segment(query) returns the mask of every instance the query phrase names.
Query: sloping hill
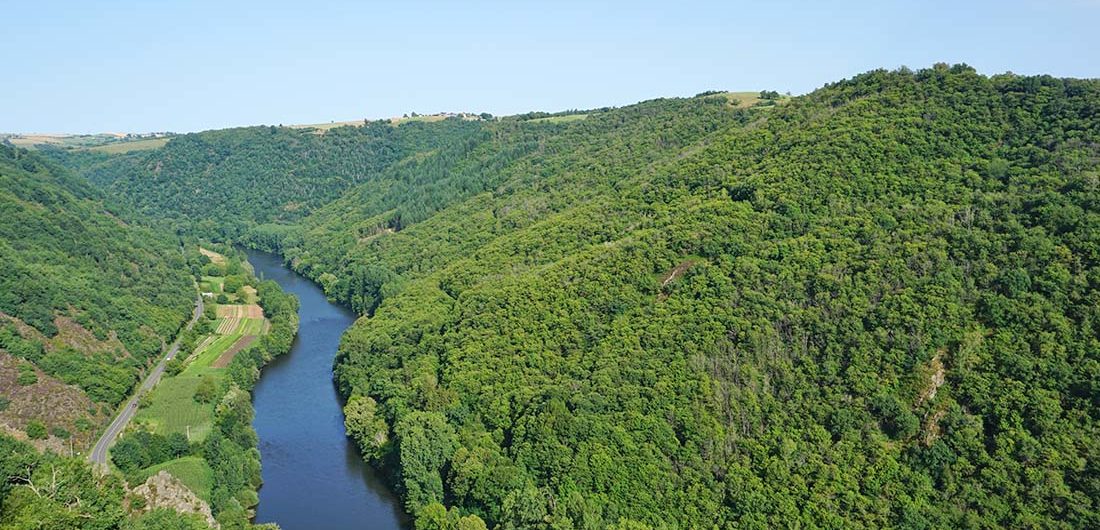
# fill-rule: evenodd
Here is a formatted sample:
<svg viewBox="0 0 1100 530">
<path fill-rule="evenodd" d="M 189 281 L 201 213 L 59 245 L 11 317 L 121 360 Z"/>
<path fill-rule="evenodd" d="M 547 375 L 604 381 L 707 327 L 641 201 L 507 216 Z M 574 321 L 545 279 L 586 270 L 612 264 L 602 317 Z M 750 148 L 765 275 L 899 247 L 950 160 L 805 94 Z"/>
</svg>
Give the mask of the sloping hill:
<svg viewBox="0 0 1100 530">
<path fill-rule="evenodd" d="M 420 123 L 417 141 L 379 157 L 374 139 L 316 150 L 295 147 L 347 135 L 405 135 L 406 124 L 388 132 L 333 129 L 307 140 L 280 129 L 198 135 L 167 159 L 178 139 L 146 157 L 122 180 L 94 178 L 147 211 L 278 250 L 335 297 L 366 315 L 346 335 L 336 371 L 351 432 L 368 457 L 387 465 L 419 524 L 446 527 L 471 514 L 498 528 L 1042 527 L 1079 528 L 1100 526 L 1100 357 L 1100 82 L 1043 77 L 981 76 L 968 67 L 939 65 L 922 71 L 872 71 L 777 105 L 734 104 L 731 94 L 712 93 L 589 112 L 584 119 L 546 120 L 540 113 L 483 123 Z M 215 189 L 243 205 L 223 219 L 196 198 Z M 267 181 L 276 184 L 256 206 L 248 206 L 248 191 Z M 344 172 L 321 152 L 358 160 Z M 141 196 L 148 182 L 158 182 L 155 199 Z M 306 166 L 334 180 L 304 178 Z M 287 214 L 290 197 L 309 206 Z"/>
<path fill-rule="evenodd" d="M 834 526 L 852 527 L 1091 526 L 1097 523 L 1100 303 L 1100 83 L 1040 77 L 981 77 L 968 68 L 944 66 L 918 72 L 873 72 L 835 84 L 769 112 L 747 117 L 708 115 L 705 100 L 642 104 L 565 126 L 495 172 L 476 170 L 484 189 L 393 233 L 380 231 L 396 202 L 354 212 L 382 194 L 363 188 L 307 219 L 305 237 L 288 255 L 360 310 L 377 309 L 347 333 L 337 379 L 353 403 L 374 402 L 366 423 L 385 421 L 394 440 L 378 447 L 374 428 L 354 429 L 367 452 L 397 463 L 407 502 L 424 519 L 442 517 L 437 501 L 506 528 L 598 528 L 635 521 L 654 528 Z M 455 163 L 448 176 L 485 161 L 473 155 Z M 688 259 L 695 265 L 664 286 L 661 281 Z"/>
<path fill-rule="evenodd" d="M 94 425 L 105 417 L 86 405 L 90 401 L 102 405 L 104 414 L 128 394 L 138 375 L 166 341 L 173 336 L 190 311 L 193 298 L 188 266 L 174 240 L 145 228 L 129 225 L 108 210 L 97 190 L 33 153 L 0 145 L 0 256 L 5 272 L 0 275 L 0 348 L 15 357 L 4 364 L 18 364 L 23 372 L 32 373 L 31 365 L 41 370 L 42 381 L 34 382 L 26 375 L 24 388 L 14 389 L 11 396 L 17 406 L 0 416 L 11 428 L 24 429 L 31 420 L 46 420 L 46 428 L 58 428 L 58 434 L 79 432 L 76 440 L 86 443 L 94 433 Z M 42 414 L 28 413 L 22 402 L 24 394 L 32 403 Z M 50 392 L 33 392 L 38 384 L 49 385 Z"/>
<path fill-rule="evenodd" d="M 254 224 L 292 222 L 337 197 L 348 188 L 371 178 L 375 173 L 415 152 L 433 149 L 439 142 L 476 135 L 479 129 L 477 122 L 450 120 L 434 124 L 412 123 L 396 127 L 380 122 L 334 128 L 323 131 L 285 127 L 253 127 L 212 131 L 176 136 L 159 149 L 112 156 L 102 153 L 46 152 L 108 192 L 121 197 L 139 213 L 158 218 L 171 218 L 177 226 L 196 228 L 205 233 L 223 233 L 235 237 Z"/>
</svg>

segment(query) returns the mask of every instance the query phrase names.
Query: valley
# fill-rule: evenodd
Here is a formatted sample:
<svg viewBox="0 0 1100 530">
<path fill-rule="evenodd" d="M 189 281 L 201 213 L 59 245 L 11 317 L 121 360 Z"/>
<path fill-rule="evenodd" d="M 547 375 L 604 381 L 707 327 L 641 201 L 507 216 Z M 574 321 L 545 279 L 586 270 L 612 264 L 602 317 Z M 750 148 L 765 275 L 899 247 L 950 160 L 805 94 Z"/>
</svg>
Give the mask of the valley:
<svg viewBox="0 0 1100 530">
<path fill-rule="evenodd" d="M 146 522 L 160 516 L 228 529 L 279 524 L 285 528 L 594 529 L 763 528 L 1090 528 L 1098 522 L 1100 275 L 1100 84 L 1096 80 L 983 73 L 963 64 L 936 64 L 924 69 L 871 70 L 802 95 L 713 91 L 616 107 L 495 117 L 387 120 L 312 128 L 259 126 L 181 134 L 154 148 L 123 152 L 3 147 L 4 207 L 25 221 L 5 226 L 0 251 L 15 271 L 1 275 L 0 386 L 12 395 L 0 418 L 35 450 L 3 437 L 10 471 L 0 526 L 39 513 L 71 515 L 62 500 L 37 497 L 18 473 L 25 459 L 40 476 L 60 464 L 115 502 L 94 516 Z M 178 335 L 181 346 L 110 452 L 113 468 L 100 480 L 59 453 L 68 432 L 71 453 L 81 452 Z M 142 483 L 145 491 L 166 484 L 188 507 L 120 508 Z M 63 385 L 56 414 L 35 416 L 28 402 Z M 185 324 L 195 286 L 204 302 L 194 330 Z M 117 255 L 145 256 L 128 266 L 111 266 Z M 107 242 L 83 252 L 74 242 L 102 240 Z"/>
</svg>

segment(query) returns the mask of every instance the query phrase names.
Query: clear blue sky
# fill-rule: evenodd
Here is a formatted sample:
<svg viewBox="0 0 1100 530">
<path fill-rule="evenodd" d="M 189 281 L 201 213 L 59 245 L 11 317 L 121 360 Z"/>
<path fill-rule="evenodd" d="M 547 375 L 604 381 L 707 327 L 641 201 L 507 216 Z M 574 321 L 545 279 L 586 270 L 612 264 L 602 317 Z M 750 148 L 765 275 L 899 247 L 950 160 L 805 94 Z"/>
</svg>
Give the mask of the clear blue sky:
<svg viewBox="0 0 1100 530">
<path fill-rule="evenodd" d="M 917 1 L 787 2 L 532 2 L 336 2 L 304 0 L 294 2 L 174 1 L 150 0 L 141 2 L 0 0 L 0 132 L 191 131 L 240 125 L 310 123 L 444 111 L 485 111 L 498 114 L 622 105 L 659 96 L 688 96 L 708 89 L 806 91 L 875 67 L 925 67 L 937 62 L 966 62 L 984 73 L 1048 73 L 1059 76 L 1100 78 L 1100 0 Z"/>
</svg>

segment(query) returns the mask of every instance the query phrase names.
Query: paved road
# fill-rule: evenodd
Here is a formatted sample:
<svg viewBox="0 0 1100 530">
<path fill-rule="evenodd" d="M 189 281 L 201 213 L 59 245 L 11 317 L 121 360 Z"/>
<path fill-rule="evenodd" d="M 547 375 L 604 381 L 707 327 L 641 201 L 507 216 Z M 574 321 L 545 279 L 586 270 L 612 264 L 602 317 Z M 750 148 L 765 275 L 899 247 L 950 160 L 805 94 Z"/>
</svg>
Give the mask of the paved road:
<svg viewBox="0 0 1100 530">
<path fill-rule="evenodd" d="M 138 408 L 138 402 L 141 396 L 157 384 L 165 371 L 167 362 L 174 358 L 180 347 L 181 334 L 168 350 L 166 355 L 154 368 L 131 397 L 96 443 L 89 455 L 89 459 L 93 464 L 102 469 L 107 469 L 107 451 L 135 414 Z M 204 306 L 201 294 L 197 298 L 195 310 L 191 319 L 185 327 L 190 330 L 203 313 Z"/>
</svg>

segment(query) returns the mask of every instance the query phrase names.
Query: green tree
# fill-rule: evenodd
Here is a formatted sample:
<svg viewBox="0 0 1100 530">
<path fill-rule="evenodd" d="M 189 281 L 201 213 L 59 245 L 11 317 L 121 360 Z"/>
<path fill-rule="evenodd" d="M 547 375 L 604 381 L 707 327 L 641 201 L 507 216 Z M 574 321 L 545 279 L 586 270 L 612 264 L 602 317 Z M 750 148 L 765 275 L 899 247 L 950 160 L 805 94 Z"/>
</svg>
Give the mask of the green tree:
<svg viewBox="0 0 1100 530">
<path fill-rule="evenodd" d="M 210 403 L 218 399 L 219 395 L 217 382 L 215 381 L 213 377 L 205 377 L 200 382 L 196 388 L 193 398 L 196 401 L 200 403 Z"/>
</svg>

